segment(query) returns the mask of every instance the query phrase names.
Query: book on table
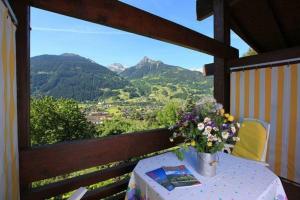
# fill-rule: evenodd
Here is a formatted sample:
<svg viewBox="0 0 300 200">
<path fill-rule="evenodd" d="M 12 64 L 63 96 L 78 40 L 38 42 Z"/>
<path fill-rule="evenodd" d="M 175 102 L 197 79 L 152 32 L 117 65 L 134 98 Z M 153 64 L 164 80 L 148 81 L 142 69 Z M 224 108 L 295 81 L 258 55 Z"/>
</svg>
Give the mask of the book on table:
<svg viewBox="0 0 300 200">
<path fill-rule="evenodd" d="M 146 174 L 158 183 L 170 191 L 177 187 L 191 186 L 201 184 L 184 165 L 180 165 L 178 166 L 165 166 L 151 171 L 146 173 Z"/>
</svg>

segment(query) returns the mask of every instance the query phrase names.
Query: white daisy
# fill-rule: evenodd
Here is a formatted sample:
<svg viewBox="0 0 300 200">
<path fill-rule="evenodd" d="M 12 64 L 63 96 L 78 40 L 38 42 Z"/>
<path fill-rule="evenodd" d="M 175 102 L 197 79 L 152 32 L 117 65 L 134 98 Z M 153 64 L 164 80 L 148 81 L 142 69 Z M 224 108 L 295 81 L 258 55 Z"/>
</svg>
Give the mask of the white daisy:
<svg viewBox="0 0 300 200">
<path fill-rule="evenodd" d="M 211 119 L 207 117 L 204 119 L 204 123 L 206 123 L 210 121 L 211 121 Z"/>
<path fill-rule="evenodd" d="M 206 135 L 210 134 L 210 132 L 205 131 L 201 134 L 205 136 Z"/>
<path fill-rule="evenodd" d="M 227 139 L 229 137 L 229 133 L 227 132 L 222 132 L 222 137 L 223 139 Z"/>
<path fill-rule="evenodd" d="M 236 133 L 236 129 L 234 126 L 232 127 L 231 128 L 232 133 Z"/>
<path fill-rule="evenodd" d="M 214 137 L 212 134 L 208 134 L 207 137 L 208 142 L 209 141 L 213 141 Z"/>
<path fill-rule="evenodd" d="M 213 141 L 218 141 L 218 137 L 216 136 L 214 136 L 213 139 Z"/>
<path fill-rule="evenodd" d="M 205 129 L 205 131 L 209 132 L 209 134 L 212 130 L 212 127 L 211 126 L 207 126 Z"/>
<path fill-rule="evenodd" d="M 204 129 L 205 125 L 203 123 L 199 123 L 198 125 L 198 129 L 201 131 Z"/>
<path fill-rule="evenodd" d="M 215 131 L 219 131 L 219 129 L 217 127 L 213 127 L 214 132 Z"/>
</svg>

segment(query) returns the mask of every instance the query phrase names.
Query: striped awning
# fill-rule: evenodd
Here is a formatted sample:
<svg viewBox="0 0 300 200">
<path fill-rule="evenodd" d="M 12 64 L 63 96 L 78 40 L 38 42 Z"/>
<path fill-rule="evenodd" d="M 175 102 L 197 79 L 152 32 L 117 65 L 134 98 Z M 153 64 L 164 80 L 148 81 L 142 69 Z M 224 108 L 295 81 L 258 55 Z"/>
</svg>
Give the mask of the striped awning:
<svg viewBox="0 0 300 200">
<path fill-rule="evenodd" d="M 277 175 L 287 178 L 296 182 L 300 183 L 300 64 L 287 64 L 289 65 L 278 66 L 270 68 L 265 68 L 231 72 L 231 113 L 240 119 L 247 117 L 259 119 L 270 123 L 271 127 L 267 160 L 271 167 Z"/>
</svg>

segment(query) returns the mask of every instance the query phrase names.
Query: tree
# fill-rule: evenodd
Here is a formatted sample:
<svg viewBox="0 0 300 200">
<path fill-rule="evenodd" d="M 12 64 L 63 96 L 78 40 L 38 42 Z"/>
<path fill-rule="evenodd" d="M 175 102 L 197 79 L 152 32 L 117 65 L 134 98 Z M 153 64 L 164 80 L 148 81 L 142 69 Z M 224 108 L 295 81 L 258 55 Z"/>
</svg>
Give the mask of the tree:
<svg viewBox="0 0 300 200">
<path fill-rule="evenodd" d="M 44 97 L 40 98 L 31 98 L 30 121 L 30 127 L 31 141 L 32 145 L 36 145 L 51 144 L 59 142 L 72 140 L 92 138 L 97 136 L 96 128 L 91 123 L 87 121 L 83 113 L 81 112 L 77 102 L 73 100 L 69 99 L 56 99 L 52 97 Z"/>
<path fill-rule="evenodd" d="M 250 56 L 257 55 L 257 53 L 254 49 L 250 48 L 249 48 L 247 52 L 243 54 L 243 57 Z"/>
<path fill-rule="evenodd" d="M 179 112 L 181 107 L 179 102 L 174 101 L 170 101 L 164 106 L 162 110 L 157 113 L 157 120 L 160 125 L 165 126 L 170 126 L 175 125 L 175 124 L 179 119 L 180 117 Z"/>
<path fill-rule="evenodd" d="M 120 135 L 120 134 L 131 133 L 136 131 L 140 131 L 149 129 L 153 128 L 153 127 L 143 120 L 136 120 L 128 119 L 118 116 L 116 116 L 109 120 L 104 121 L 103 123 L 97 126 L 97 129 L 100 135 L 101 136 Z"/>
</svg>

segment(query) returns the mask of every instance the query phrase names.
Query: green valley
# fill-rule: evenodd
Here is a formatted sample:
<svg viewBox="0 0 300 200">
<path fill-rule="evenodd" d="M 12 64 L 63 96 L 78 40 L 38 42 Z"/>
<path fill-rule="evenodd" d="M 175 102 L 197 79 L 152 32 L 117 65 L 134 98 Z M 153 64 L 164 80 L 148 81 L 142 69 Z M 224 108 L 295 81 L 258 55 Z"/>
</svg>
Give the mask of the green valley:
<svg viewBox="0 0 300 200">
<path fill-rule="evenodd" d="M 145 57 L 132 67 L 124 68 L 123 65 L 116 63 L 106 67 L 86 58 L 74 54 L 67 53 L 60 55 L 42 55 L 31 58 L 31 90 L 32 102 L 37 102 L 32 106 L 39 105 L 36 109 L 35 115 L 46 106 L 44 102 L 48 102 L 54 105 L 64 105 L 64 99 L 70 99 L 78 103 L 79 108 L 89 122 L 95 125 L 97 134 L 94 137 L 109 135 L 168 126 L 173 124 L 176 120 L 179 112 L 186 103 L 187 99 L 194 101 L 207 96 L 212 96 L 213 80 L 211 77 L 205 77 L 201 72 L 189 70 L 185 68 L 170 65 Z M 53 97 L 54 99 L 47 99 L 47 95 Z M 57 102 L 55 99 L 63 99 Z M 52 140 L 59 142 L 59 140 Z"/>
</svg>

